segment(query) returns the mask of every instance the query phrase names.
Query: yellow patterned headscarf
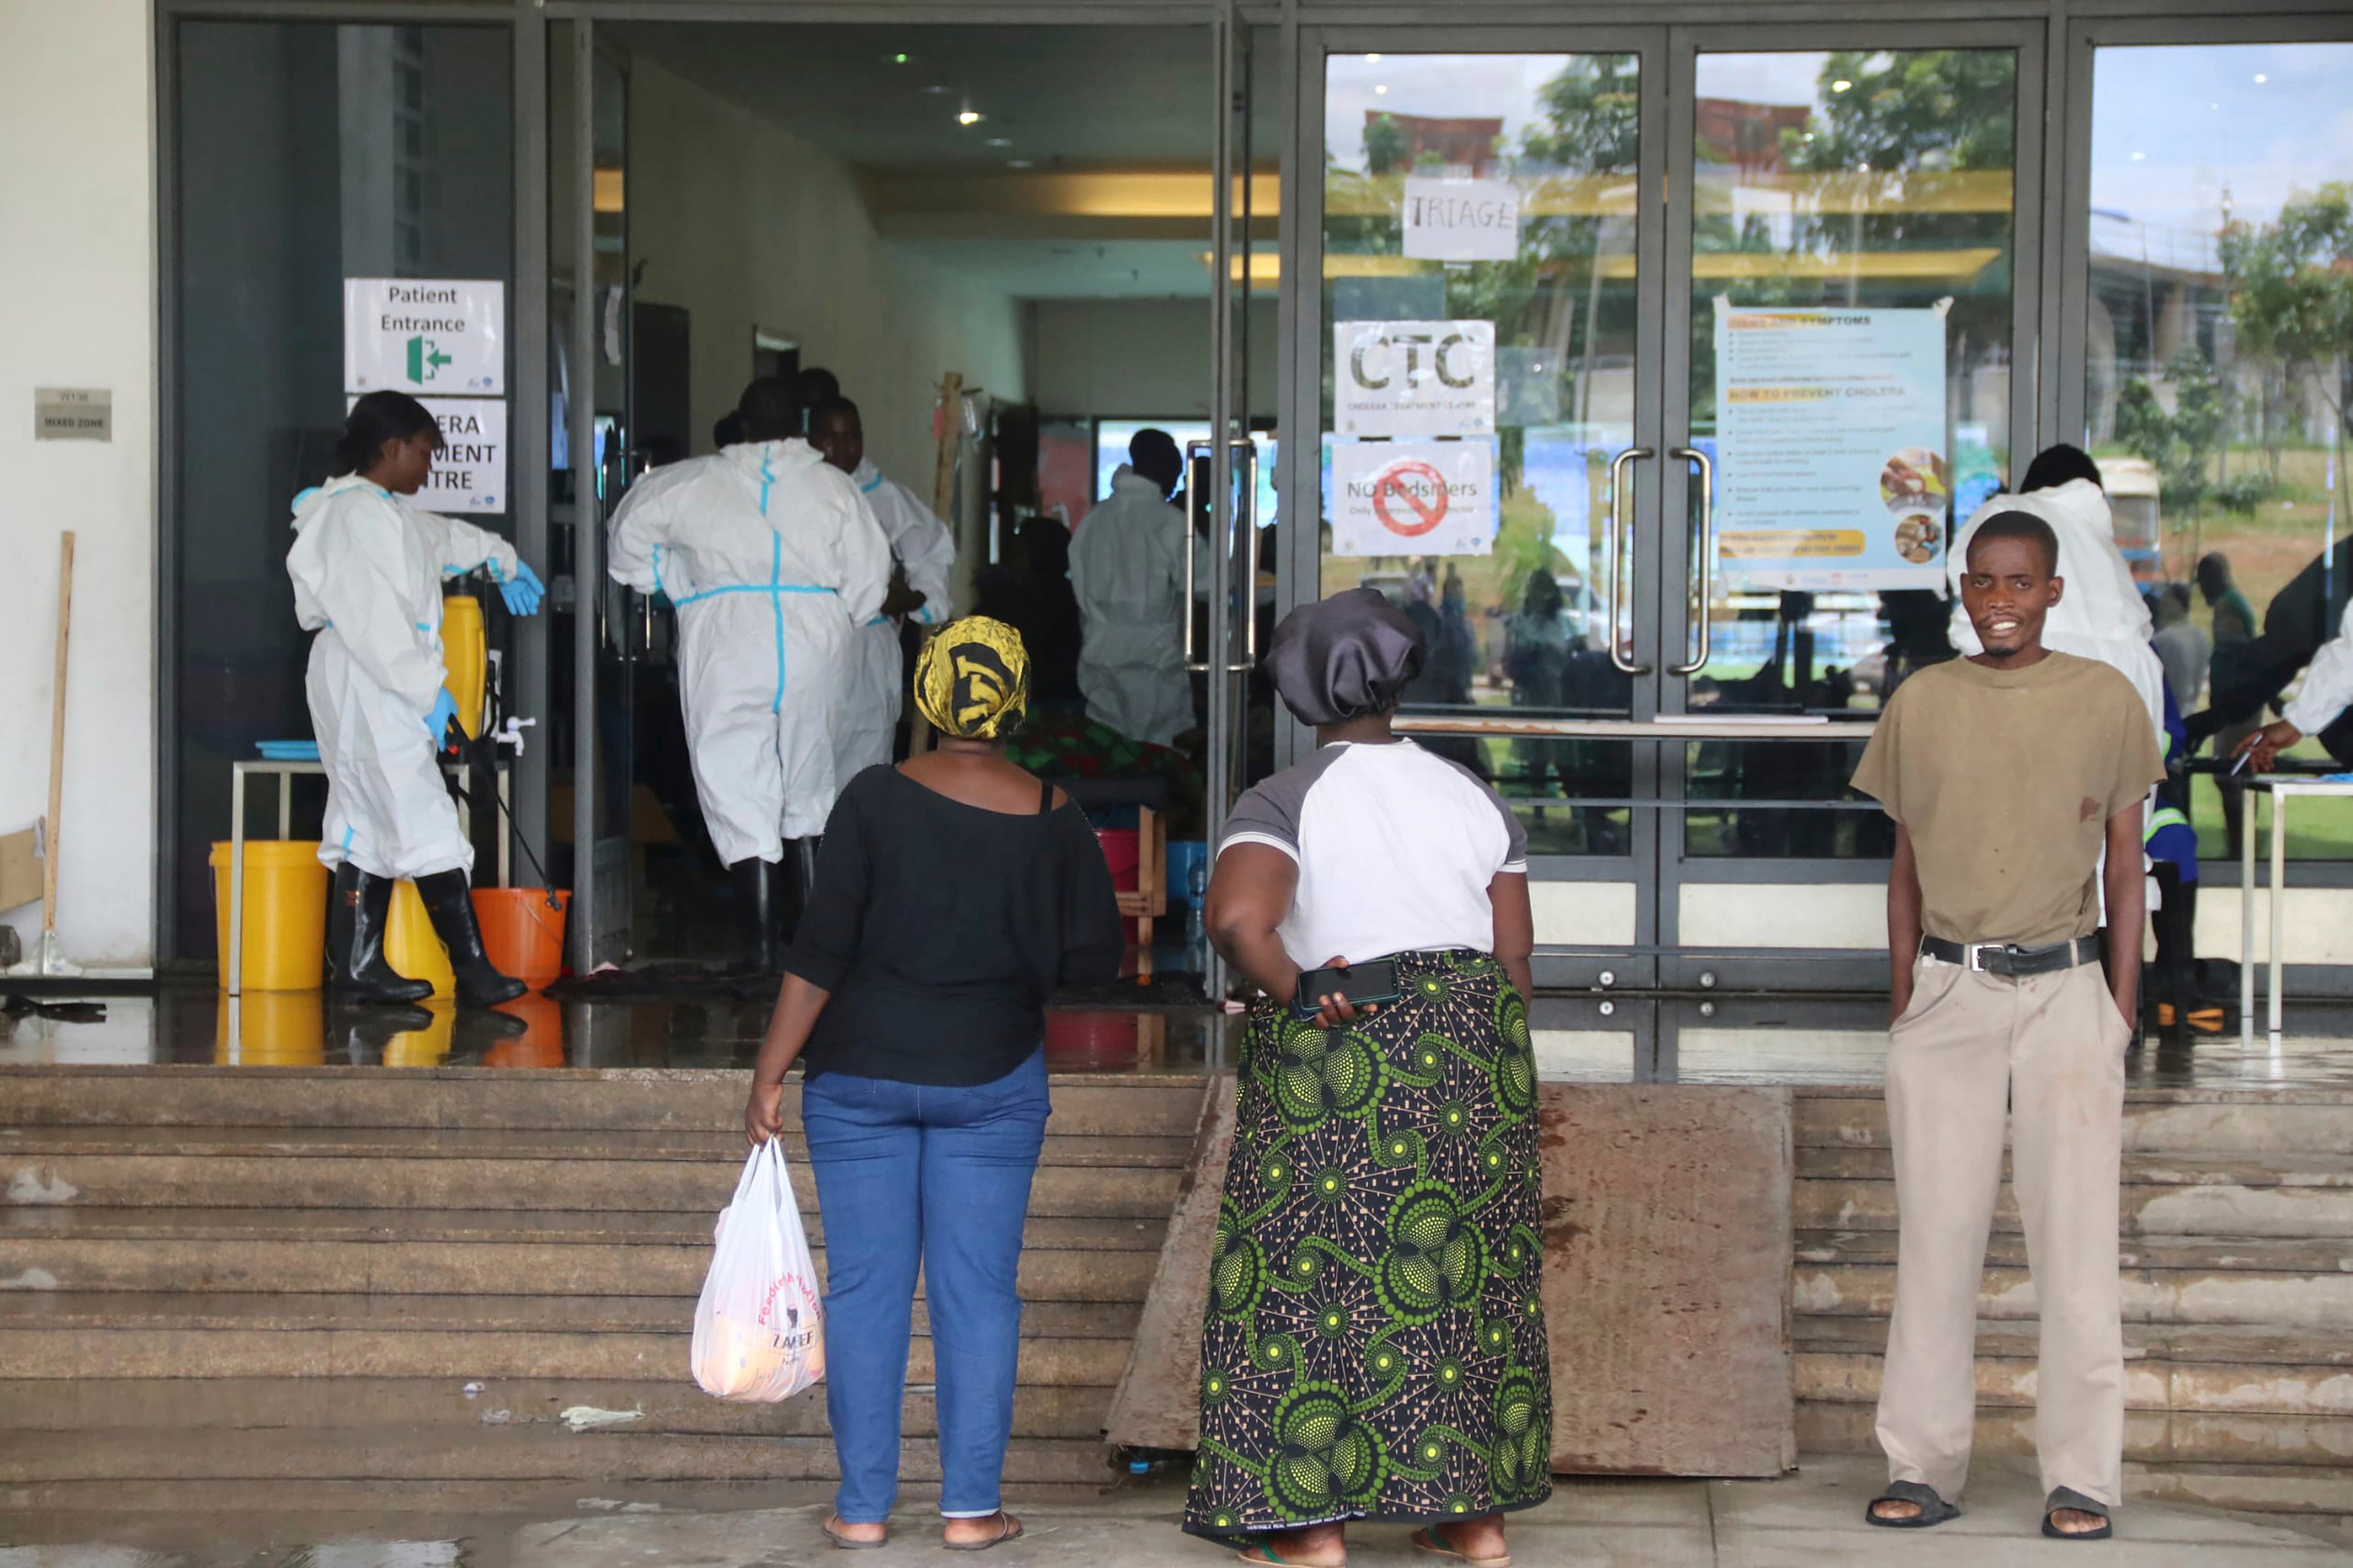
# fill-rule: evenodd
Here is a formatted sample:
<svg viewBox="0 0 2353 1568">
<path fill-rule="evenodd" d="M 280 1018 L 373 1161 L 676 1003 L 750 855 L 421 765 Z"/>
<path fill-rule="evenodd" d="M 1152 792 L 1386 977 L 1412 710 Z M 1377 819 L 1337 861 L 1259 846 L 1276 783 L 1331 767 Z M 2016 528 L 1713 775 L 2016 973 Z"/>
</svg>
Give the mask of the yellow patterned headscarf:
<svg viewBox="0 0 2353 1568">
<path fill-rule="evenodd" d="M 1013 627 L 988 616 L 962 617 L 942 627 L 924 643 L 916 664 L 913 686 L 917 707 L 926 720 L 944 734 L 968 740 L 997 740 L 1018 727 L 1025 716 L 1029 687 L 1029 658 L 1020 636 Z"/>
</svg>

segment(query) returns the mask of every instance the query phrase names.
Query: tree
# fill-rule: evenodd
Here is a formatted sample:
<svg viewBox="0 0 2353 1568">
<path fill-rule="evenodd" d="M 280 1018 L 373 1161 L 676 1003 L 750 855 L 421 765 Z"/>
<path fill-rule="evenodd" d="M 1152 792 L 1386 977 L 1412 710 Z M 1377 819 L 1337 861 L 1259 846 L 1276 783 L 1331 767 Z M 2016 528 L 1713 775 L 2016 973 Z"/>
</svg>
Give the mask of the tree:
<svg viewBox="0 0 2353 1568">
<path fill-rule="evenodd" d="M 1367 174 L 1377 177 L 1395 174 L 1405 163 L 1408 139 L 1391 114 L 1381 113 L 1366 127 L 1364 141 Z"/>
<path fill-rule="evenodd" d="M 2276 361 L 2292 377 L 2316 385 L 2335 416 L 2339 439 L 2353 432 L 2353 184 L 2331 182 L 2311 195 L 2285 203 L 2275 221 L 2261 226 L 2232 223 L 2219 241 L 2221 259 L 2233 286 L 2229 307 L 2242 349 Z"/>
<path fill-rule="evenodd" d="M 2167 367 L 2165 381 L 2174 391 L 2174 408 L 2168 413 L 2148 378 L 2136 375 L 2118 393 L 2116 432 L 2127 449 L 2158 468 L 2167 511 L 2189 520 L 2192 561 L 2200 554 L 2202 510 L 2212 490 L 2211 466 L 2223 443 L 2226 428 L 2225 388 L 2221 377 L 2194 342 L 2185 343 Z"/>
</svg>

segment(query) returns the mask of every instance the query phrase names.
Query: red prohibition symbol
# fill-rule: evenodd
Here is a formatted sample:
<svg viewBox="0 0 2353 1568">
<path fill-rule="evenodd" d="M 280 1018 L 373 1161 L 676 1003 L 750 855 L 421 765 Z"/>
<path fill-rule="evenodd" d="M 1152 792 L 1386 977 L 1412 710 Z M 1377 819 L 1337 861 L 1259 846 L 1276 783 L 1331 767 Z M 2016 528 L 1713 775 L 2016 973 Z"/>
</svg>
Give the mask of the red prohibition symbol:
<svg viewBox="0 0 2353 1568">
<path fill-rule="evenodd" d="M 1449 493 L 1443 476 L 1430 463 L 1416 460 L 1401 460 L 1382 470 L 1372 486 L 1371 504 L 1379 521 L 1389 531 L 1406 538 L 1419 537 L 1434 530 L 1444 518 L 1449 507 Z M 1409 479 L 1426 479 L 1432 494 L 1427 500 L 1407 483 Z"/>
</svg>

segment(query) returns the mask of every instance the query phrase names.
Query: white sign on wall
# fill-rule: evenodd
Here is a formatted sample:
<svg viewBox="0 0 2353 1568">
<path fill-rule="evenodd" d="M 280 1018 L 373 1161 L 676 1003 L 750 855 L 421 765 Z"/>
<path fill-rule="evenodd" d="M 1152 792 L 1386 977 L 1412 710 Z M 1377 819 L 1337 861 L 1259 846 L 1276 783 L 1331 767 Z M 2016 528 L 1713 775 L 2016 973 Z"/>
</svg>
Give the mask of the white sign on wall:
<svg viewBox="0 0 2353 1568">
<path fill-rule="evenodd" d="M 1491 553 L 1499 523 L 1493 443 L 1486 439 L 1449 441 L 1340 442 L 1333 447 L 1333 554 L 1339 556 L 1458 555 Z"/>
<path fill-rule="evenodd" d="M 502 281 L 348 278 L 344 279 L 345 391 L 352 394 L 393 389 L 418 395 L 496 395 L 503 394 L 505 360 L 504 287 Z"/>
<path fill-rule="evenodd" d="M 1506 181 L 1451 179 L 1409 175 L 1403 182 L 1403 257 L 1444 261 L 1515 260 L 1519 247 L 1520 196 L 1516 186 Z"/>
<path fill-rule="evenodd" d="M 440 426 L 445 446 L 434 458 L 431 475 L 412 500 L 421 510 L 443 513 L 507 511 L 508 404 L 497 398 L 420 398 L 420 402 Z"/>
<path fill-rule="evenodd" d="M 1493 434 L 1495 405 L 1494 323 L 1485 321 L 1341 321 L 1335 326 L 1335 403 L 1339 433 L 1356 436 L 1464 436 Z"/>
</svg>

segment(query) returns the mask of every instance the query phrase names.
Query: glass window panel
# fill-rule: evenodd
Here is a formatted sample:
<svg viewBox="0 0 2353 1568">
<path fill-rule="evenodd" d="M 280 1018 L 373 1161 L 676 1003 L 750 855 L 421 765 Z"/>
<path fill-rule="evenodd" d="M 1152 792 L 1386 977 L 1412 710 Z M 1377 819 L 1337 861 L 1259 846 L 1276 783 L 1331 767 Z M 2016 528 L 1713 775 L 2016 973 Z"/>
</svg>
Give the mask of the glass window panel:
<svg viewBox="0 0 2353 1568">
<path fill-rule="evenodd" d="M 1695 64 L 1691 390 L 1691 444 L 1718 458 L 1716 301 L 1758 309 L 1929 310 L 1945 301 L 1942 448 L 1928 455 L 1917 530 L 1933 543 L 2000 484 L 2008 468 L 2013 296 L 2016 54 L 1994 49 L 1702 54 Z M 1869 716 L 1912 669 L 1952 657 L 1941 586 L 1843 585 L 1831 578 L 1838 556 L 1798 581 L 1740 572 L 1741 555 L 1727 542 L 1713 576 L 1708 667 L 1689 687 L 1694 710 Z M 1870 806 L 1845 788 L 1860 743 L 1704 742 L 1689 747 L 1689 797 L 1729 803 L 1684 814 L 1687 855 L 1870 857 L 1887 853 Z M 1830 482 L 1798 454 L 1773 484 L 1810 488 Z M 1719 486 L 1718 527 L 1738 526 Z M 1892 504 L 1883 527 L 1900 526 Z"/>
<path fill-rule="evenodd" d="M 2353 578 L 2343 499 L 2353 397 L 2353 143 L 2345 108 L 2353 101 L 2353 42 L 2101 47 L 2094 56 L 2084 356 L 2087 443 L 2108 477 L 2121 538 L 2142 577 L 2188 612 L 2158 639 L 2177 668 L 2204 669 L 2203 690 L 2175 691 L 2186 711 L 2211 704 L 2218 730 L 2212 754 L 2226 756 L 2339 624 Z M 2313 801 L 2292 812 L 2289 853 L 2303 858 L 2353 858 L 2353 802 Z M 2192 813 L 2203 856 L 2236 855 L 2244 793 L 2205 775 L 2192 780 Z M 2288 753 L 2315 768 L 2353 761 L 2353 724 L 2340 724 Z"/>
<path fill-rule="evenodd" d="M 296 626 L 285 568 L 291 498 L 320 479 L 344 418 L 342 280 L 346 276 L 422 276 L 507 279 L 512 300 L 512 68 L 508 28 L 479 26 L 392 27 L 209 20 L 180 22 L 175 32 L 177 269 L 178 428 L 174 621 L 176 859 L 171 879 L 177 959 L 208 957 L 215 946 L 213 889 L 204 850 L 228 825 L 231 760 L 254 756 L 255 741 L 311 734 L 302 683 L 309 639 Z M 295 787 L 294 836 L 316 837 L 323 795 L 314 780 Z M 271 794 L 251 790 L 249 830 L 275 833 Z M 423 128 L 412 158 L 403 116 Z"/>
</svg>

